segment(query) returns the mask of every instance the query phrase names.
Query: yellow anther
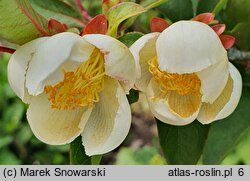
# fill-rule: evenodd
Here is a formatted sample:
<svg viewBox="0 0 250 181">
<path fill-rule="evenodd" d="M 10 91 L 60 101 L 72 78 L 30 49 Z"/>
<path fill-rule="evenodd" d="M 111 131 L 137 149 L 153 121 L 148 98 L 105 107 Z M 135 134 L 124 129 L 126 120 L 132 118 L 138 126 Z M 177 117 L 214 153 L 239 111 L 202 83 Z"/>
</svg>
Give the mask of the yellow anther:
<svg viewBox="0 0 250 181">
<path fill-rule="evenodd" d="M 162 71 L 158 68 L 158 64 L 157 57 L 155 57 L 150 60 L 149 61 L 149 70 L 152 75 L 158 83 L 160 85 L 160 89 L 162 93 L 162 96 L 167 96 L 170 90 L 171 91 L 175 91 L 179 94 L 183 95 L 190 94 L 196 95 L 200 95 L 201 82 L 197 75 L 194 73 L 176 74 L 178 73 L 168 73 L 164 71 Z"/>
<path fill-rule="evenodd" d="M 72 109 L 73 111 L 79 107 L 94 106 L 94 103 L 99 101 L 99 92 L 104 89 L 104 78 L 105 72 L 104 61 L 104 57 L 102 53 L 96 48 L 91 55 L 89 59 L 79 66 L 75 72 L 64 72 L 64 80 L 56 85 L 52 86 L 49 85 L 45 87 L 44 92 L 48 95 L 48 99 L 51 103 L 51 108 L 62 110 Z"/>
</svg>

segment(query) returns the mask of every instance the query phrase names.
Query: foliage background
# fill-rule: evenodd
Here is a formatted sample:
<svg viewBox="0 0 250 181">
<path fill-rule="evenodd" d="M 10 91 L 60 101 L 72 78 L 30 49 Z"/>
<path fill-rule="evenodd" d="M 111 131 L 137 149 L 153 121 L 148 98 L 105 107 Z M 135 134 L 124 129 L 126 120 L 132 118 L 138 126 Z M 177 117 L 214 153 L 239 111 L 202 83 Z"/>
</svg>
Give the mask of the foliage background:
<svg viewBox="0 0 250 181">
<path fill-rule="evenodd" d="M 149 24 L 151 17 L 156 16 L 164 18 L 170 22 L 173 22 L 184 19 L 190 19 L 196 14 L 207 12 L 212 12 L 216 13 L 216 17 L 221 23 L 225 23 L 227 27 L 227 33 L 236 36 L 237 40 L 235 46 L 229 50 L 229 55 L 230 61 L 234 63 L 241 72 L 243 79 L 244 87 L 241 102 L 234 114 L 225 120 L 219 121 L 214 123 L 210 126 L 207 140 L 202 157 L 197 164 L 250 164 L 250 114 L 249 110 L 250 104 L 250 63 L 250 0 L 168 0 L 168 2 L 163 4 L 159 7 L 153 9 L 138 17 L 133 25 L 127 20 L 123 25 L 129 27 L 127 31 L 136 31 L 146 33 L 150 32 Z M 69 164 L 69 145 L 59 146 L 50 146 L 40 142 L 32 133 L 27 122 L 25 113 L 27 108 L 14 94 L 8 84 L 7 77 L 7 65 L 10 55 L 6 54 L 0 54 L 0 164 Z M 118 148 L 112 152 L 104 155 L 101 164 L 166 164 L 163 152 L 159 145 L 157 126 L 154 119 L 142 94 L 140 94 L 140 100 L 132 105 L 133 117 L 133 121 L 130 133 L 124 143 Z M 90 15 L 94 16 L 101 13 L 101 0 L 84 0 L 83 3 L 88 10 Z M 135 1 L 132 2 L 140 3 L 145 6 L 155 0 L 147 0 Z M 56 11 L 43 14 L 47 19 L 50 15 L 55 18 Z M 5 41 L 1 40 L 0 44 L 11 45 Z M 49 4 L 49 0 L 41 0 L 45 2 Z"/>
</svg>

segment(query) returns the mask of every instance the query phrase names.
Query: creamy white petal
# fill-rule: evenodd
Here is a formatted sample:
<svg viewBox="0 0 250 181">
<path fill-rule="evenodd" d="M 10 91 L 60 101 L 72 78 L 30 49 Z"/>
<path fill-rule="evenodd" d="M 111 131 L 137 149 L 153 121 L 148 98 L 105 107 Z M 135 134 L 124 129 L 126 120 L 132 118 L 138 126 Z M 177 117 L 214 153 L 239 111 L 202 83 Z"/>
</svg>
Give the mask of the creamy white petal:
<svg viewBox="0 0 250 181">
<path fill-rule="evenodd" d="M 157 40 L 156 45 L 159 67 L 161 70 L 166 71 L 170 73 L 188 73 L 197 72 L 202 70 L 214 64 L 226 59 L 227 53 L 222 44 L 219 38 L 212 28 L 205 24 L 200 22 L 192 21 L 180 21 L 173 24 L 161 33 Z"/>
<path fill-rule="evenodd" d="M 75 110 L 63 110 L 51 109 L 51 104 L 48 100 L 46 93 L 32 98 L 30 105 L 27 112 L 27 118 L 30 126 L 35 136 L 40 140 L 48 144 L 57 145 L 65 144 L 72 142 L 75 138 L 81 134 L 91 113 L 92 108 L 79 108 Z"/>
<path fill-rule="evenodd" d="M 34 40 L 19 47 L 11 57 L 8 64 L 8 79 L 9 83 L 13 90 L 17 95 L 19 97 L 26 103 L 28 102 L 29 96 L 26 89 L 25 85 L 26 77 L 26 71 L 28 68 L 29 63 L 32 58 L 34 53 L 40 45 L 44 43 L 47 39 L 48 38 L 39 38 Z"/>
<path fill-rule="evenodd" d="M 237 69 L 230 63 L 229 62 L 230 77 L 229 75 L 228 81 L 223 91 L 219 97 L 211 104 L 207 103 L 204 103 L 201 108 L 198 118 L 199 121 L 204 124 L 208 124 L 216 120 L 223 119 L 228 116 L 234 111 L 237 106 L 240 99 L 242 88 L 242 81 L 241 76 Z"/>
<path fill-rule="evenodd" d="M 86 154 L 90 156 L 93 155 L 103 154 L 113 150 L 114 149 L 119 146 L 126 137 L 129 131 L 131 123 L 131 114 L 130 107 L 128 102 L 124 91 L 120 85 L 116 80 L 109 78 L 105 78 L 105 89 L 101 92 L 100 97 L 100 101 L 95 104 L 95 108 L 93 110 L 86 126 L 82 134 L 83 144 L 85 147 Z"/>
<path fill-rule="evenodd" d="M 135 59 L 136 65 L 137 79 L 135 85 L 136 88 L 141 91 L 146 92 L 147 85 L 148 85 L 152 77 L 150 72 L 149 71 L 148 61 L 156 56 L 156 41 L 159 35 L 159 33 L 150 33 L 145 35 L 140 38 L 130 47 L 130 51 L 131 51 Z"/>
<path fill-rule="evenodd" d="M 165 123 L 179 126 L 184 125 L 186 125 L 194 121 L 196 118 L 199 112 L 199 109 L 190 116 L 185 118 L 178 115 L 172 111 L 171 110 L 166 100 L 164 99 L 155 99 L 160 93 L 159 87 L 156 81 L 155 82 L 152 78 L 147 89 L 147 97 L 150 108 L 155 117 L 161 121 Z"/>
<path fill-rule="evenodd" d="M 71 71 L 74 66 L 67 66 L 69 60 L 72 65 L 74 61 L 77 66 L 82 62 L 86 61 L 89 57 L 94 49 L 94 47 L 83 39 L 83 38 L 78 35 L 73 33 L 66 32 L 64 33 L 57 34 L 51 37 L 43 44 L 39 48 L 35 53 L 29 65 L 27 72 L 27 79 L 26 84 L 28 91 L 31 95 L 37 95 L 43 92 L 44 87 L 47 85 L 53 85 L 63 79 L 63 70 L 67 71 Z"/>
<path fill-rule="evenodd" d="M 226 58 L 225 60 L 211 66 L 197 73 L 198 76 L 201 81 L 201 88 L 202 98 L 202 102 L 213 103 L 221 93 L 223 90 L 227 82 L 229 73 L 229 66 L 228 61 Z"/>
<path fill-rule="evenodd" d="M 100 49 L 100 51 L 104 54 L 105 62 L 105 68 L 106 74 L 120 81 L 126 93 L 129 93 L 129 91 L 134 85 L 136 77 L 136 71 L 135 62 L 133 56 L 129 50 L 124 44 L 117 40 L 111 37 L 106 35 L 96 34 L 89 34 L 82 37 L 87 41 L 96 47 Z"/>
<path fill-rule="evenodd" d="M 195 113 L 197 113 L 200 108 L 201 104 L 201 96 L 199 95 L 188 94 L 184 95 L 178 94 L 178 93 L 174 91 L 170 91 L 168 94 L 167 102 L 168 102 L 169 109 L 175 114 L 181 117 L 186 118 L 191 116 Z"/>
<path fill-rule="evenodd" d="M 156 40 L 158 37 L 160 33 L 154 32 L 156 33 L 150 33 L 143 36 L 133 43 L 130 48 L 129 48 L 134 57 L 136 65 L 136 70 L 137 78 L 140 78 L 141 76 L 141 72 L 140 63 L 141 61 L 146 62 L 144 61 L 148 62 L 149 59 L 154 57 L 155 55 L 156 57 L 156 48 L 155 46 Z"/>
</svg>

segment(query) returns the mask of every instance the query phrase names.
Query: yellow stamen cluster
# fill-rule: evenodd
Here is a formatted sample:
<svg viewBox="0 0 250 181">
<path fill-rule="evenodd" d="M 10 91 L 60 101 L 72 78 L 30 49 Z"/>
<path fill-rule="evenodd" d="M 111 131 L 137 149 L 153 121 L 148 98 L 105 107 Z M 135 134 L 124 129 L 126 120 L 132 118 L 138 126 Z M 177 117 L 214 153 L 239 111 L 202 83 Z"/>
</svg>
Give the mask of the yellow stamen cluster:
<svg viewBox="0 0 250 181">
<path fill-rule="evenodd" d="M 194 73 L 176 74 L 178 73 L 168 73 L 164 71 L 159 70 L 158 65 L 157 57 L 155 57 L 150 60 L 149 61 L 149 70 L 152 75 L 160 86 L 160 89 L 164 96 L 166 96 L 169 92 L 170 91 L 175 91 L 179 94 L 183 95 L 190 94 L 196 95 L 200 95 L 200 90 L 201 84 L 200 80 L 196 74 Z"/>
<path fill-rule="evenodd" d="M 94 103 L 99 101 L 99 97 L 98 93 L 104 89 L 104 77 L 105 71 L 103 54 L 97 49 L 95 49 L 88 60 L 79 66 L 75 72 L 64 72 L 64 80 L 61 82 L 53 86 L 45 86 L 44 92 L 50 96 L 48 98 L 51 103 L 51 108 L 62 110 L 63 109 L 65 110 L 70 109 L 74 110 L 78 107 L 94 106 Z"/>
</svg>

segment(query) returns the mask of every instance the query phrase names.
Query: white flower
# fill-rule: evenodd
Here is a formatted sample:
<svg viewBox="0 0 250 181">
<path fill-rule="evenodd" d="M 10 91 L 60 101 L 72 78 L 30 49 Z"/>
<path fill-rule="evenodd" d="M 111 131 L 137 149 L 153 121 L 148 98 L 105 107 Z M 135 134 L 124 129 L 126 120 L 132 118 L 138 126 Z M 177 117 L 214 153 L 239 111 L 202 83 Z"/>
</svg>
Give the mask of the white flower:
<svg viewBox="0 0 250 181">
<path fill-rule="evenodd" d="M 146 93 L 151 110 L 156 118 L 166 123 L 176 125 L 186 125 L 193 121 L 197 118 L 201 123 L 206 124 L 210 123 L 216 120 L 223 119 L 232 113 L 236 107 L 240 98 L 242 87 L 242 82 L 240 74 L 234 66 L 228 61 L 227 52 L 224 48 L 217 34 L 207 25 L 203 23 L 194 21 L 180 21 L 173 24 L 161 33 L 151 33 L 142 37 L 133 44 L 130 49 L 134 56 L 137 64 L 137 79 L 135 87 Z"/>
<path fill-rule="evenodd" d="M 49 37 L 39 38 L 20 47 L 11 57 L 8 67 L 8 76 L 9 82 L 14 91 L 24 102 L 29 104 L 27 115 L 28 121 L 33 132 L 37 138 L 46 143 L 56 145 L 69 143 L 81 134 L 83 144 L 88 155 L 102 154 L 111 151 L 121 144 L 127 135 L 131 124 L 131 112 L 125 93 L 134 85 L 135 79 L 135 63 L 132 55 L 127 47 L 117 40 L 108 36 L 98 34 L 86 35 L 82 37 L 73 33 L 66 32 Z"/>
</svg>

